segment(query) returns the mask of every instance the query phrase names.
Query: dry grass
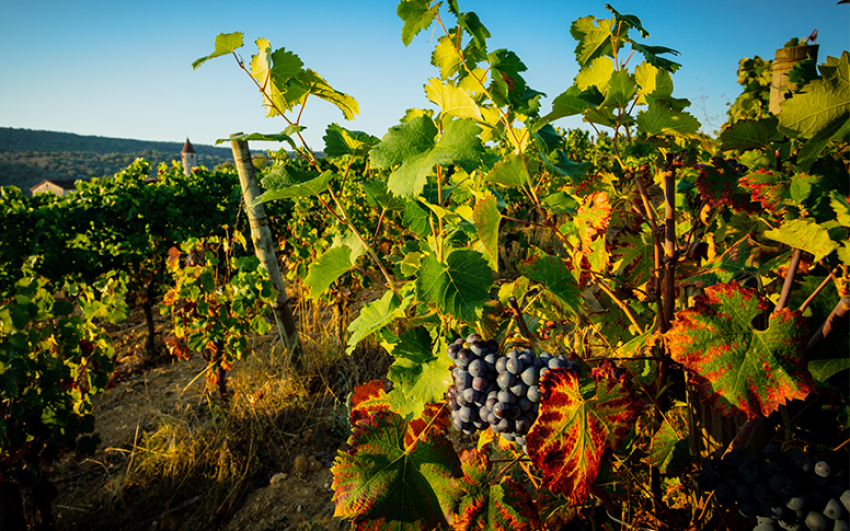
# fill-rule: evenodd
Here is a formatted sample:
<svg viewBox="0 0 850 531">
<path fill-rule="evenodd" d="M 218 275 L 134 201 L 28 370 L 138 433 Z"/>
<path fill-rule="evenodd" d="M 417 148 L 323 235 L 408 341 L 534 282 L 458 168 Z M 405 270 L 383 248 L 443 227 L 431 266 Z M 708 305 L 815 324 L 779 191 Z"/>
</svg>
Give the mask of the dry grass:
<svg viewBox="0 0 850 531">
<path fill-rule="evenodd" d="M 131 450 L 125 472 L 112 478 L 104 489 L 97 513 L 83 519 L 87 531 L 106 529 L 150 529 L 152 518 L 139 519 L 140 513 L 159 519 L 170 512 L 193 513 L 192 517 L 181 516 L 181 529 L 210 529 L 236 510 L 251 488 L 263 486 L 276 471 L 289 469 L 296 455 L 310 446 L 316 452 L 321 444 L 335 449 L 346 439 L 348 427 L 348 398 L 354 387 L 369 380 L 384 377 L 391 358 L 376 347 L 360 348 L 349 357 L 328 321 L 348 317 L 332 307 L 331 314 L 302 304 L 299 308 L 301 336 L 305 366 L 292 374 L 282 364 L 282 350 L 272 337 L 253 338 L 250 352 L 234 365 L 227 381 L 232 394 L 229 403 L 211 399 L 201 392 L 185 396 L 159 415 L 153 428 L 140 434 Z"/>
</svg>

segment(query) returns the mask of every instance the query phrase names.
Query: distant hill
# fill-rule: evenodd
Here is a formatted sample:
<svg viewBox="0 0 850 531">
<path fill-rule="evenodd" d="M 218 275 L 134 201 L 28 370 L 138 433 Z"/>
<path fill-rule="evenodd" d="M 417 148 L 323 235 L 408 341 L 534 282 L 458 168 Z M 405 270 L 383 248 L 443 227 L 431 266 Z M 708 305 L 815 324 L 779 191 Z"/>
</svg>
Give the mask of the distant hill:
<svg viewBox="0 0 850 531">
<path fill-rule="evenodd" d="M 53 180 L 84 179 L 113 175 L 140 157 L 150 161 L 155 167 L 161 162 L 169 163 L 181 159 L 182 142 L 161 142 L 79 135 L 70 133 L 0 127 L 0 186 L 16 186 L 26 193 L 34 185 L 45 179 Z M 196 151 L 198 164 L 211 169 L 220 163 L 233 162 L 230 148 L 193 144 Z"/>
</svg>

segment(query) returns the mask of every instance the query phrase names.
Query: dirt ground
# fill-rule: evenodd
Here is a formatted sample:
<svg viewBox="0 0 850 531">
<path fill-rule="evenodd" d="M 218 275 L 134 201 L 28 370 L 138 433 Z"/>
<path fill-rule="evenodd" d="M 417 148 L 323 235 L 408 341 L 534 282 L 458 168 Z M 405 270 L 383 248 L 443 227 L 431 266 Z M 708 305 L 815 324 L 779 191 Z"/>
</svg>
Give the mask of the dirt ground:
<svg viewBox="0 0 850 531">
<path fill-rule="evenodd" d="M 206 495 L 204 482 L 162 490 L 169 493 L 165 499 L 155 493 L 156 485 L 130 485 L 127 474 L 134 464 L 144 434 L 156 431 L 164 418 L 186 409 L 208 407 L 203 377 L 199 377 L 205 363 L 200 356 L 141 369 L 138 354 L 144 341 L 144 322 L 140 314 L 135 314 L 114 333 L 118 354 L 114 384 L 94 400 L 95 426 L 103 441 L 94 456 L 85 458 L 71 454 L 48 470 L 51 481 L 59 490 L 53 508 L 57 529 L 61 531 L 140 530 L 174 531 L 188 529 L 215 529 L 225 531 L 332 530 L 349 529 L 349 523 L 333 517 L 331 468 L 337 448 L 344 447 L 344 433 L 330 436 L 327 427 L 288 422 L 282 429 L 291 442 L 263 462 L 260 470 L 245 471 L 247 479 L 223 504 L 220 497 Z M 313 409 L 313 419 L 322 417 Z M 161 333 L 166 323 L 159 322 Z"/>
</svg>

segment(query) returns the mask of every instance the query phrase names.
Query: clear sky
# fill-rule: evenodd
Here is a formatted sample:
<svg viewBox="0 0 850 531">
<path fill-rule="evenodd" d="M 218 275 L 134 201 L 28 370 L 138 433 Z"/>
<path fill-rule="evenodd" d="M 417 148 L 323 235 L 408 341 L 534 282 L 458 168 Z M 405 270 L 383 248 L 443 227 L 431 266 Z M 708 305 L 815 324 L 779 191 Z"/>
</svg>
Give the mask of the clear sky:
<svg viewBox="0 0 850 531">
<path fill-rule="evenodd" d="M 190 63 L 212 52 L 216 34 L 243 31 L 246 45 L 240 52 L 247 62 L 256 50 L 253 41 L 260 36 L 269 39 L 273 48 L 286 47 L 338 89 L 358 99 L 361 113 L 354 122 L 346 122 L 338 108 L 311 98 L 302 119 L 306 138 L 313 149 L 322 149 L 324 128 L 331 122 L 380 137 L 411 107 L 430 107 L 422 86 L 438 74 L 429 59 L 439 33 L 421 32 L 408 48 L 401 41 L 402 22 L 395 13 L 397 2 L 372 0 L 345 2 L 335 0 L 244 2 L 209 0 L 108 0 L 0 0 L 0 126 L 58 131 L 88 135 L 181 142 L 188 136 L 194 144 L 210 144 L 235 132 L 280 132 L 287 124 L 280 118 L 265 118 L 261 95 L 231 57 L 218 58 L 193 71 Z M 673 77 L 676 96 L 692 100 L 690 111 L 705 125 L 718 126 L 723 122 L 727 106 L 741 90 L 736 81 L 736 67 L 741 57 L 769 57 L 791 37 L 803 38 L 818 28 L 819 62 L 850 48 L 850 5 L 836 5 L 836 0 L 768 0 L 661 1 L 609 0 L 620 13 L 637 15 L 651 35 L 641 42 L 677 49 L 682 67 Z M 462 11 L 475 11 L 493 35 L 487 48 L 514 50 L 528 67 L 525 77 L 531 87 L 547 94 L 542 111 L 549 112 L 552 99 L 571 85 L 577 70 L 569 28 L 573 20 L 588 15 L 610 18 L 603 2 L 538 0 L 458 0 Z M 581 122 L 562 119 L 556 125 L 575 128 Z M 278 145 L 264 142 L 251 147 L 271 150 Z"/>
</svg>

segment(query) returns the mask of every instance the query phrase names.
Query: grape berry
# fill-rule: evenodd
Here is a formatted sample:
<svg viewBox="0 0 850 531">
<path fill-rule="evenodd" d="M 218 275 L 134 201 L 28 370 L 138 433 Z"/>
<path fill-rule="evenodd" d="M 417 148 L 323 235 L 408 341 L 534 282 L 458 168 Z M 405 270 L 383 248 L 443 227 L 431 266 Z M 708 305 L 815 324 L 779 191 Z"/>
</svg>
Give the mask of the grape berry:
<svg viewBox="0 0 850 531">
<path fill-rule="evenodd" d="M 464 341 L 461 337 L 447 347 L 447 353 L 454 361 L 453 377 L 454 384 L 447 393 L 447 400 L 452 413 L 452 423 L 455 428 L 469 435 L 488 428 L 508 441 L 515 441 L 525 449 L 525 437 L 538 416 L 541 397 L 539 386 L 540 379 L 549 369 L 563 368 L 577 370 L 579 366 L 562 355 L 555 357 L 544 351 L 538 358 L 530 348 L 511 349 L 503 357 L 498 353 L 499 344 L 493 340 L 485 341 L 477 334 L 471 334 Z"/>
<path fill-rule="evenodd" d="M 777 445 L 769 445 L 759 452 L 735 448 L 719 459 L 708 459 L 694 477 L 696 487 L 705 492 L 713 491 L 715 499 L 722 505 L 735 505 L 739 512 L 747 518 L 758 518 L 757 531 L 799 530 L 820 531 L 847 530 L 850 511 L 850 492 L 847 469 L 828 459 L 813 460 L 798 447 L 782 452 Z"/>
</svg>

